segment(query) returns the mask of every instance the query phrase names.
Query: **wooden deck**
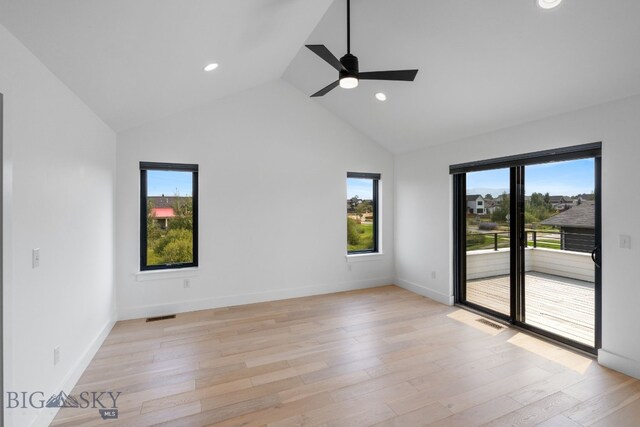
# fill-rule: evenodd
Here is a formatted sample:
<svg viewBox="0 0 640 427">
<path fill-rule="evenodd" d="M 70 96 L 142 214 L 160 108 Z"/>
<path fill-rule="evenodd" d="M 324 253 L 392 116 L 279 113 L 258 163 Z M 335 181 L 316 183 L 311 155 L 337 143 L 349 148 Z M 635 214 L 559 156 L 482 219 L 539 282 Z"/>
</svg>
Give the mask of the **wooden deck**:
<svg viewBox="0 0 640 427">
<path fill-rule="evenodd" d="M 112 426 L 141 427 L 159 424 L 166 427 L 235 426 L 424 426 L 444 427 L 511 426 L 554 426 L 637 427 L 640 416 L 640 381 L 600 366 L 592 359 L 509 328 L 496 329 L 478 322 L 479 315 L 441 304 L 393 286 L 372 289 L 179 314 L 173 319 L 147 323 L 143 320 L 118 322 L 72 391 L 74 397 L 85 391 L 119 391 L 117 420 L 103 421 L 95 408 L 61 408 L 53 426 Z"/>
<path fill-rule="evenodd" d="M 594 346 L 595 304 L 595 295 L 593 283 L 536 272 L 526 273 L 525 282 L 525 307 L 526 323 L 543 329 L 590 346 Z M 467 300 L 474 303 L 505 314 L 509 314 L 509 276 L 497 276 L 481 279 L 467 281 Z"/>
</svg>

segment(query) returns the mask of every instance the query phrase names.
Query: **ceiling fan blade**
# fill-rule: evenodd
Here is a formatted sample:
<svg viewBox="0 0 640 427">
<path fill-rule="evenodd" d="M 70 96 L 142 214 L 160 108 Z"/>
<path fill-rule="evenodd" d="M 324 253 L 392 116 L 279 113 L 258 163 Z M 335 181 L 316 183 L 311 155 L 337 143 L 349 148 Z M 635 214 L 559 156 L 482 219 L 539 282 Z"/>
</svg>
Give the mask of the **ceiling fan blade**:
<svg viewBox="0 0 640 427">
<path fill-rule="evenodd" d="M 358 73 L 358 78 L 362 80 L 379 80 L 402 81 L 413 81 L 418 71 L 417 69 L 413 70 L 406 70 L 384 71 L 364 72 Z"/>
<path fill-rule="evenodd" d="M 340 62 L 324 45 L 306 45 L 306 47 L 315 53 L 325 61 L 335 68 L 337 71 L 341 71 L 345 70 L 344 66 Z"/>
<path fill-rule="evenodd" d="M 310 96 L 312 97 L 318 97 L 323 96 L 335 88 L 339 85 L 339 80 L 336 80 L 336 81 L 328 85 L 319 91 Z"/>
</svg>

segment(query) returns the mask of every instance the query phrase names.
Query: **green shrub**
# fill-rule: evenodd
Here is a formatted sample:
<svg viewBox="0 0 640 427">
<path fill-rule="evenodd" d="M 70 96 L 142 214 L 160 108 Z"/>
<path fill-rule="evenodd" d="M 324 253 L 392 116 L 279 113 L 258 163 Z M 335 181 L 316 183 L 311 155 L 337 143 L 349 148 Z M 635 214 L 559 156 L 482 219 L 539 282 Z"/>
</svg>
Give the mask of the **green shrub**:
<svg viewBox="0 0 640 427">
<path fill-rule="evenodd" d="M 532 224 L 536 223 L 540 221 L 538 217 L 533 214 L 533 213 L 525 211 L 525 223 L 528 224 Z"/>
<path fill-rule="evenodd" d="M 355 220 L 351 218 L 347 218 L 347 239 L 349 245 L 358 245 L 360 238 L 358 227 L 358 225 Z"/>
<path fill-rule="evenodd" d="M 193 261 L 193 254 L 192 250 L 193 244 L 193 234 L 191 230 L 183 229 L 170 230 L 165 234 L 157 239 L 153 243 L 153 248 L 154 260 L 158 261 L 154 264 L 162 264 L 188 262 Z"/>
</svg>

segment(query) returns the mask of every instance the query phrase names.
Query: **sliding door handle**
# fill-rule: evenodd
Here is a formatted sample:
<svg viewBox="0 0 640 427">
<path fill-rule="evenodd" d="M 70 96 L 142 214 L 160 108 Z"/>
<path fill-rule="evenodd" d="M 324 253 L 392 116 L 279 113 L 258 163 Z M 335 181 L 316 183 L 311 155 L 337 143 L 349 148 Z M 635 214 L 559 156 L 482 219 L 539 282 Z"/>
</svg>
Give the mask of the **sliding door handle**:
<svg viewBox="0 0 640 427">
<path fill-rule="evenodd" d="M 597 260 L 597 253 L 599 249 L 600 248 L 596 247 L 592 250 L 591 255 L 591 257 L 594 264 L 599 268 L 600 268 L 600 266 Z"/>
</svg>

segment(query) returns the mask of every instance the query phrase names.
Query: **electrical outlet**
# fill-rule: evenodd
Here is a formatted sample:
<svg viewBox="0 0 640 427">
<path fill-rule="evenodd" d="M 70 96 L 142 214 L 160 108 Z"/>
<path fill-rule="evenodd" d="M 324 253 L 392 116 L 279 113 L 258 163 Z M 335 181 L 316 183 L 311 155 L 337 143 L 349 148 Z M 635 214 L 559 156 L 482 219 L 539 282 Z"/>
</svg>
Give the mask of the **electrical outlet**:
<svg viewBox="0 0 640 427">
<path fill-rule="evenodd" d="M 60 359 L 60 347 L 58 346 L 53 349 L 53 364 L 56 365 L 59 363 Z"/>
<path fill-rule="evenodd" d="M 38 268 L 40 264 L 40 249 L 38 248 L 34 248 L 32 251 L 32 268 Z"/>
<path fill-rule="evenodd" d="M 619 238 L 620 244 L 619 242 L 620 248 L 627 249 L 631 249 L 631 237 L 628 235 L 620 235 Z"/>
<path fill-rule="evenodd" d="M 183 286 L 185 289 L 190 288 L 190 279 L 184 279 L 183 284 Z"/>
</svg>

